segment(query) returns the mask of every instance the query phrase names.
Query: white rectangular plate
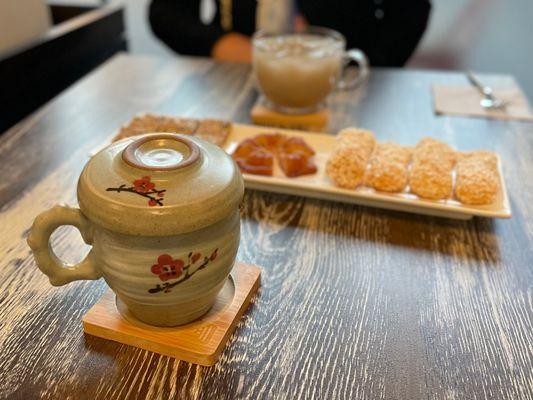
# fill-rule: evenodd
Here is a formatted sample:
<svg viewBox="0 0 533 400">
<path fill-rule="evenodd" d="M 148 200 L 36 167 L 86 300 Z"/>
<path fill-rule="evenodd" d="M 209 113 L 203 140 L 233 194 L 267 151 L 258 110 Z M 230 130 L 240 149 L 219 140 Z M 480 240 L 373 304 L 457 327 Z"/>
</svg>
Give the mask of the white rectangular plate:
<svg viewBox="0 0 533 400">
<path fill-rule="evenodd" d="M 243 173 L 246 188 L 252 189 L 329 200 L 421 214 L 458 219 L 469 219 L 475 216 L 495 218 L 511 218 L 511 211 L 499 160 L 501 190 L 493 204 L 485 206 L 474 206 L 464 205 L 453 199 L 438 201 L 424 200 L 415 195 L 408 193 L 401 193 L 393 194 L 376 191 L 370 188 L 360 187 L 354 190 L 343 189 L 334 186 L 325 174 L 325 164 L 335 145 L 335 139 L 332 135 L 240 124 L 232 124 L 232 131 L 223 148 L 231 154 L 241 140 L 262 133 L 270 133 L 279 132 L 295 136 L 301 136 L 316 152 L 315 161 L 319 170 L 316 174 L 293 178 L 286 177 L 276 164 L 273 176 L 263 176 Z"/>
</svg>

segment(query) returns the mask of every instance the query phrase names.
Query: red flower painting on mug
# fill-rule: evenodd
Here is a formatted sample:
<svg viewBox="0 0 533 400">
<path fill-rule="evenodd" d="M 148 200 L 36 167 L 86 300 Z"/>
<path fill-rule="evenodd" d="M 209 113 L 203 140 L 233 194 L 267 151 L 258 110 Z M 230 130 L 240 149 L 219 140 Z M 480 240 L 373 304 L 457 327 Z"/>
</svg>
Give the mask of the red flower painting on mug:
<svg viewBox="0 0 533 400">
<path fill-rule="evenodd" d="M 203 255 L 199 252 L 189 252 L 185 263 L 182 259 L 174 259 L 170 254 L 161 254 L 157 260 L 157 264 L 152 265 L 151 270 L 153 274 L 158 275 L 159 279 L 165 283 L 161 284 L 156 284 L 156 286 L 148 290 L 149 293 L 157 293 L 162 291 L 166 293 L 179 284 L 186 281 L 198 272 L 204 269 L 218 257 L 218 247 L 208 255 Z M 169 280 L 179 278 L 179 280 L 173 282 L 164 282 Z"/>
<path fill-rule="evenodd" d="M 106 189 L 106 191 L 127 192 L 139 195 L 148 199 L 148 205 L 151 207 L 159 206 L 163 206 L 163 202 L 166 189 L 157 189 L 155 183 L 152 182 L 150 176 L 144 176 L 140 178 L 133 181 L 133 186 L 129 186 L 129 187 L 125 184 L 123 184 L 118 187 L 111 187 Z"/>
<path fill-rule="evenodd" d="M 162 281 L 166 281 L 171 279 L 175 279 L 182 275 L 184 266 L 184 262 L 180 259 L 173 259 L 169 254 L 163 254 L 158 257 L 157 264 L 154 264 L 151 268 L 152 273 L 157 274 Z"/>
<path fill-rule="evenodd" d="M 151 182 L 151 180 L 150 176 L 145 176 L 139 179 L 135 180 L 134 180 L 133 184 L 135 188 L 135 190 L 139 193 L 146 193 L 150 191 L 155 188 L 155 184 Z"/>
</svg>

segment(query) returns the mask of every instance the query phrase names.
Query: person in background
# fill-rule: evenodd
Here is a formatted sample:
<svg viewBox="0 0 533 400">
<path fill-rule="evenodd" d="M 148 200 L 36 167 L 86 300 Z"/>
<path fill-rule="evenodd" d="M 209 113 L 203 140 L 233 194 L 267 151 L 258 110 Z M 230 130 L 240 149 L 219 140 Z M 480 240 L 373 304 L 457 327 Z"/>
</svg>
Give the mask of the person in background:
<svg viewBox="0 0 533 400">
<path fill-rule="evenodd" d="M 366 52 L 372 66 L 403 66 L 414 51 L 426 28 L 431 7 L 428 0 L 213 0 L 151 0 L 149 18 L 153 33 L 177 53 L 186 55 L 211 56 L 218 60 L 250 62 L 251 58 L 251 35 L 257 30 L 280 32 L 290 29 L 300 29 L 308 25 L 327 27 L 341 32 L 347 39 L 347 48 L 358 48 Z"/>
</svg>

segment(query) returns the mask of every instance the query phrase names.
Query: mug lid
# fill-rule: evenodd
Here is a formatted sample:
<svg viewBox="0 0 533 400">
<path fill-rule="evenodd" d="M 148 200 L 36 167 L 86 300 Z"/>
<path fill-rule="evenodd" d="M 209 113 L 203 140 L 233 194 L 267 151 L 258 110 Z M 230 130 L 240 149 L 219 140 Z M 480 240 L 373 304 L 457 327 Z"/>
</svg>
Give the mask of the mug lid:
<svg viewBox="0 0 533 400">
<path fill-rule="evenodd" d="M 112 144 L 93 156 L 86 165 L 78 182 L 78 199 L 81 210 L 89 220 L 107 229 L 125 234 L 148 236 L 164 236 L 191 232 L 213 224 L 224 218 L 237 208 L 243 196 L 244 187 L 241 175 L 232 158 L 217 146 L 192 136 L 176 134 L 159 133 L 127 138 Z"/>
</svg>

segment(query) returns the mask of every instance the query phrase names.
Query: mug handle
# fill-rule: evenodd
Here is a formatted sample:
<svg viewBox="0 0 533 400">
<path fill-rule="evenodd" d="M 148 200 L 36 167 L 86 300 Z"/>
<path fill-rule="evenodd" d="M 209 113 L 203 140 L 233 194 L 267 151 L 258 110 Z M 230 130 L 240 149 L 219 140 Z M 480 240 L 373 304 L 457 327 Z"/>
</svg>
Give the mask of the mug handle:
<svg viewBox="0 0 533 400">
<path fill-rule="evenodd" d="M 61 286 L 76 280 L 95 280 L 102 276 L 96 265 L 92 249 L 79 264 L 72 266 L 65 263 L 54 253 L 49 243 L 51 234 L 60 226 L 65 225 L 71 225 L 76 227 L 80 232 L 85 243 L 92 244 L 93 229 L 91 224 L 78 208 L 73 208 L 66 206 L 54 206 L 54 207 L 38 215 L 34 221 L 27 242 L 33 253 L 37 266 L 49 279 L 51 284 L 55 286 Z"/>
<path fill-rule="evenodd" d="M 342 90 L 352 89 L 356 87 L 366 78 L 369 73 L 369 63 L 367 58 L 363 51 L 356 49 L 350 49 L 344 53 L 343 59 L 344 59 L 343 65 L 344 66 L 341 79 L 337 82 L 337 89 Z M 359 74 L 354 78 L 348 81 L 344 78 L 346 67 L 350 61 L 355 61 L 359 66 Z"/>
</svg>

